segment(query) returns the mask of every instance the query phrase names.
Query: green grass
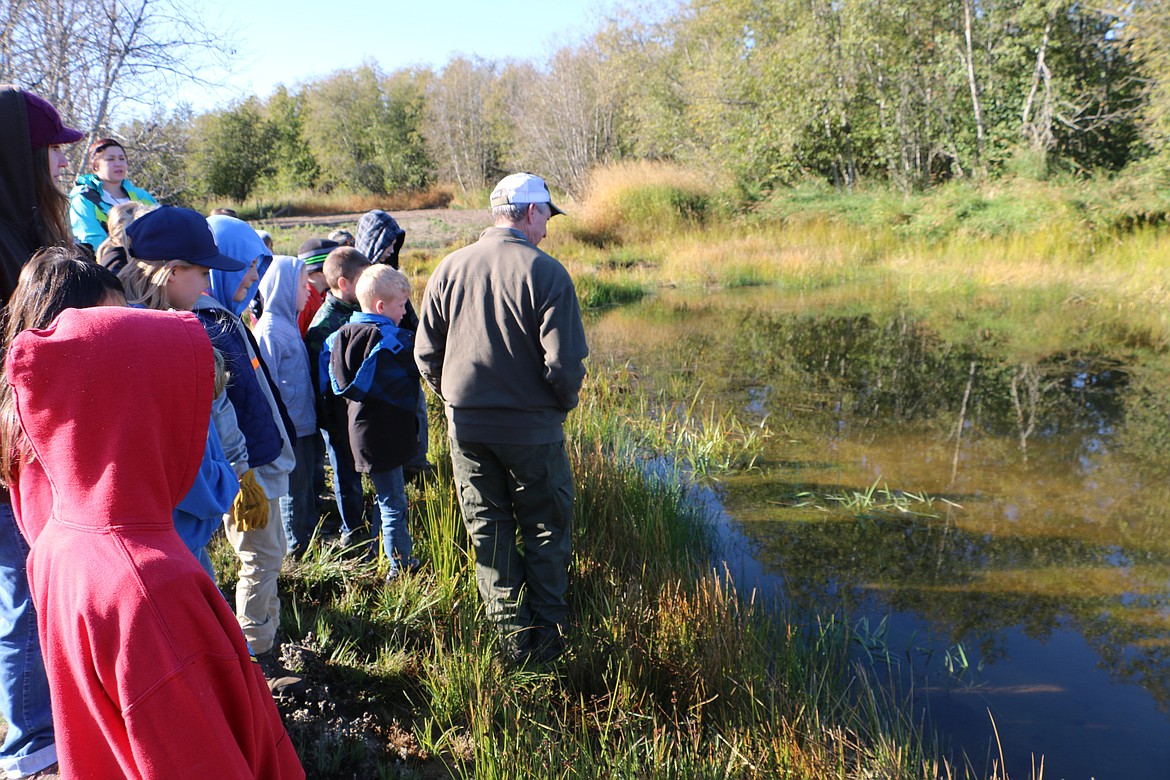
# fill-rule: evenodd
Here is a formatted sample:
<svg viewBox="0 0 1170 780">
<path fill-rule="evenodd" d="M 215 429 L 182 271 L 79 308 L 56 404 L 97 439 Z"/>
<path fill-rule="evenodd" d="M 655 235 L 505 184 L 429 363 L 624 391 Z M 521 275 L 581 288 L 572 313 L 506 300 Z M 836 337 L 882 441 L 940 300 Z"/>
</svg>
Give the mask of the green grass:
<svg viewBox="0 0 1170 780">
<path fill-rule="evenodd" d="M 281 576 L 285 664 L 304 673 L 312 687 L 309 705 L 286 712 L 286 725 L 310 776 L 317 778 L 367 777 L 584 778 L 921 778 L 932 777 L 937 761 L 916 729 L 901 713 L 905 702 L 887 693 L 854 661 L 852 630 L 840 620 L 795 615 L 741 593 L 712 563 L 712 530 L 686 497 L 685 474 L 716 476 L 729 469 L 749 468 L 763 432 L 745 430 L 694 401 L 682 406 L 643 396 L 634 378 L 615 369 L 591 375 L 567 432 L 577 491 L 570 601 L 575 623 L 569 654 L 556 666 L 513 670 L 498 663 L 496 637 L 484 618 L 446 457 L 442 419 L 434 417 L 432 456 L 440 472 L 420 490 L 411 488 L 411 529 L 424 571 L 383 584 L 384 560 L 360 561 L 349 552 L 316 540 L 303 560 L 287 564 Z M 220 540 L 213 556 L 228 597 L 234 584 L 232 552 Z M 646 470 L 653 457 L 664 458 L 671 468 Z"/>
</svg>

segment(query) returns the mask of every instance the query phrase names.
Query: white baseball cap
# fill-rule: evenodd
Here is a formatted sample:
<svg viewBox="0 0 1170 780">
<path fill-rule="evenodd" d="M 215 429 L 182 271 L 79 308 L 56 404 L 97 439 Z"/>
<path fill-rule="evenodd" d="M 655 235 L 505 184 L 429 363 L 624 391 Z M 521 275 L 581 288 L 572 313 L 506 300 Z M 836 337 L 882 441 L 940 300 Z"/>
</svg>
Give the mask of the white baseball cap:
<svg viewBox="0 0 1170 780">
<path fill-rule="evenodd" d="M 493 208 L 499 206 L 512 204 L 521 205 L 533 203 L 548 203 L 551 209 L 552 215 L 561 215 L 565 213 L 552 202 L 549 190 L 543 179 L 532 174 L 523 172 L 509 175 L 502 179 L 496 186 L 491 195 L 490 203 Z"/>
</svg>

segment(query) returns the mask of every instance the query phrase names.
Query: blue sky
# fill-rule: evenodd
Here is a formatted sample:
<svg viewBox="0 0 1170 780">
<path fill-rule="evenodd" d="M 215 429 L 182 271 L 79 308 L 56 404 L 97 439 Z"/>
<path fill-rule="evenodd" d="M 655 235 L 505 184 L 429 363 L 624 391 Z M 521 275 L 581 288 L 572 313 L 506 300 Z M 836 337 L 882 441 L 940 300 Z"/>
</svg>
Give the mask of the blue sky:
<svg viewBox="0 0 1170 780">
<path fill-rule="evenodd" d="M 199 6 L 213 25 L 230 33 L 239 53 L 225 89 L 182 96 L 198 110 L 206 110 L 250 94 L 266 97 L 279 82 L 290 86 L 374 59 L 385 72 L 421 63 L 439 68 L 455 54 L 477 55 L 489 60 L 511 58 L 539 61 L 564 45 L 577 42 L 598 29 L 607 12 L 612 11 L 615 0 L 552 0 L 548 2 L 488 2 L 484 0 L 319 0 L 311 5 L 280 0 L 207 0 Z"/>
</svg>

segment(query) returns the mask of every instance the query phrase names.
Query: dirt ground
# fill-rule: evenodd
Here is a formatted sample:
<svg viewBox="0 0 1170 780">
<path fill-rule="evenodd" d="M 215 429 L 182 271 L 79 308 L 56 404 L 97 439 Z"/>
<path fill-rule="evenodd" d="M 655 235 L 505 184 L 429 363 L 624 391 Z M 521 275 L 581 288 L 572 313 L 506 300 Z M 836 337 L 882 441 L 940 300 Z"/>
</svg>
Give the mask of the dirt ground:
<svg viewBox="0 0 1170 780">
<path fill-rule="evenodd" d="M 489 226 L 492 221 L 490 210 L 421 209 L 417 210 L 389 212 L 406 232 L 406 248 L 441 248 L 457 243 L 465 243 L 475 240 L 483 229 Z M 257 221 L 255 225 L 262 228 L 277 227 L 284 231 L 302 232 L 303 228 L 326 228 L 325 233 L 335 228 L 345 226 L 352 231 L 362 213 L 358 213 L 311 217 L 283 217 Z"/>
</svg>

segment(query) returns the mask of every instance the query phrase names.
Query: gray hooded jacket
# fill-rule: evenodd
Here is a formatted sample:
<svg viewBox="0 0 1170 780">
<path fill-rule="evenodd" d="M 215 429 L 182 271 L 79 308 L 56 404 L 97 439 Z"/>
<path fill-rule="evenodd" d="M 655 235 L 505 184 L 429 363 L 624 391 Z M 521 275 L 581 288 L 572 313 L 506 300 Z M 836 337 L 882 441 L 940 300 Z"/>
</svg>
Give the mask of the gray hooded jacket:
<svg viewBox="0 0 1170 780">
<path fill-rule="evenodd" d="M 317 428 L 313 391 L 307 350 L 298 330 L 296 305 L 298 293 L 303 286 L 300 280 L 304 262 L 292 256 L 275 256 L 259 284 L 259 294 L 263 302 L 263 312 L 253 332 L 260 348 L 261 356 L 271 373 L 299 438 L 316 434 Z"/>
</svg>

